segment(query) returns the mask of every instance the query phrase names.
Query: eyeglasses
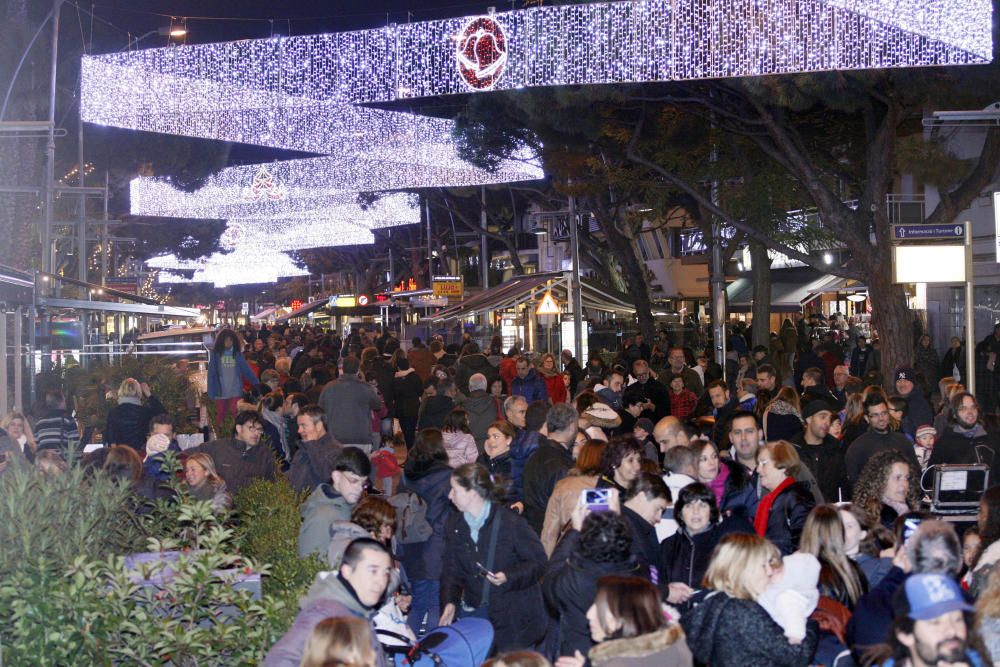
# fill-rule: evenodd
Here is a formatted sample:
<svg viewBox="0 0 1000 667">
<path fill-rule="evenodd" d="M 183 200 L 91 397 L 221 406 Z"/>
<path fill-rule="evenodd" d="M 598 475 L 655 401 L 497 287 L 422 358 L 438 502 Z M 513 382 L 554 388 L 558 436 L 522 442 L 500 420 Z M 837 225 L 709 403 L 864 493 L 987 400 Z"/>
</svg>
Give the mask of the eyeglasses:
<svg viewBox="0 0 1000 667">
<path fill-rule="evenodd" d="M 871 412 L 866 415 L 870 418 L 881 418 L 886 417 L 890 414 L 888 410 L 884 411 L 876 412 Z"/>
</svg>

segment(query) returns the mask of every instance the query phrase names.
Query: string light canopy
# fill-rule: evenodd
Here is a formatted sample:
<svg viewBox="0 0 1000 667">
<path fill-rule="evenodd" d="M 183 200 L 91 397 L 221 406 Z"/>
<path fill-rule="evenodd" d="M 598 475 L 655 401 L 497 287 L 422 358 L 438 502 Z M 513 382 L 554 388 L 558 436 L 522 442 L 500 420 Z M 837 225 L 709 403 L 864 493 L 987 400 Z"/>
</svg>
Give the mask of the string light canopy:
<svg viewBox="0 0 1000 667">
<path fill-rule="evenodd" d="M 540 179 L 540 166 L 521 150 L 492 173 L 472 166 L 457 152 L 450 121 L 367 105 L 451 94 L 530 87 L 684 80 L 878 68 L 979 64 L 992 61 L 991 0 L 639 0 L 622 2 L 545 6 L 480 16 L 390 26 L 372 30 L 145 50 L 83 57 L 81 113 L 84 121 L 126 128 L 313 152 L 324 157 L 286 162 L 281 167 L 235 167 L 219 175 L 218 181 L 196 195 L 171 194 L 145 178 L 133 187 L 133 213 L 218 217 L 270 225 L 291 215 L 337 206 L 358 192 L 420 187 L 443 187 Z M 352 225 L 354 221 L 326 215 L 329 224 Z"/>
<path fill-rule="evenodd" d="M 310 275 L 308 271 L 295 265 L 291 257 L 281 252 L 256 252 L 248 248 L 240 248 L 229 254 L 218 253 L 195 261 L 181 260 L 173 255 L 165 255 L 152 258 L 146 262 L 150 268 L 159 269 L 158 280 L 160 284 L 202 282 L 212 283 L 217 287 L 245 284 L 272 283 L 282 278 Z M 178 271 L 193 272 L 190 277 L 177 273 Z"/>
</svg>

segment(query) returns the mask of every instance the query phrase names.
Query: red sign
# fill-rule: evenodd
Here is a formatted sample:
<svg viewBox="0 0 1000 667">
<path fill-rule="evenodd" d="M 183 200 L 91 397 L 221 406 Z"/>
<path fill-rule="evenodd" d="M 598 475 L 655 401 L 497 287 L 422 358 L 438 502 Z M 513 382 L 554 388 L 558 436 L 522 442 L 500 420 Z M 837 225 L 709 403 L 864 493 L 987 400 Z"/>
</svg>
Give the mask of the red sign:
<svg viewBox="0 0 1000 667">
<path fill-rule="evenodd" d="M 395 292 L 413 291 L 417 289 L 417 285 L 414 278 L 411 278 L 407 281 L 401 281 L 398 285 L 394 286 L 392 291 Z"/>
<path fill-rule="evenodd" d="M 377 294 L 376 296 L 375 294 L 375 299 L 376 303 L 383 303 L 387 302 L 391 299 L 388 295 L 384 294 Z"/>
<path fill-rule="evenodd" d="M 296 299 L 291 302 L 290 306 L 293 311 L 297 311 L 301 308 L 303 304 L 301 300 Z"/>
<path fill-rule="evenodd" d="M 368 305 L 369 301 L 368 297 L 365 295 L 359 295 L 357 301 L 358 305 L 360 306 L 364 306 Z"/>
</svg>

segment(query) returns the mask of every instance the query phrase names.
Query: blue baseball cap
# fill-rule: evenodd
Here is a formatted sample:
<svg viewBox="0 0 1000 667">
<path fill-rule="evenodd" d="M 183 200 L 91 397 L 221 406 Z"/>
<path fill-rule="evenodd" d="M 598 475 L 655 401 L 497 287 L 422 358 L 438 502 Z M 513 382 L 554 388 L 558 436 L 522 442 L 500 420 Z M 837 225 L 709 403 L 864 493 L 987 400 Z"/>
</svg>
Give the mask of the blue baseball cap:
<svg viewBox="0 0 1000 667">
<path fill-rule="evenodd" d="M 941 574 L 917 574 L 909 577 L 905 583 L 905 592 L 910 609 L 908 615 L 912 620 L 927 621 L 954 611 L 973 612 L 974 608 L 966 602 L 960 588 L 952 578 Z"/>
</svg>

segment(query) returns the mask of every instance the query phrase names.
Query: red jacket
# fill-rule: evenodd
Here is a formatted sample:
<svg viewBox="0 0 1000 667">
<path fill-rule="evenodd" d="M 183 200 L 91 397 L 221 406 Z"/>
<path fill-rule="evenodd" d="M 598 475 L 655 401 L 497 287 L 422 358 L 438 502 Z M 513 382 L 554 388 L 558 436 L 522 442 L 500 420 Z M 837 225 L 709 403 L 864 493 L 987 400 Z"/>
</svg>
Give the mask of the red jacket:
<svg viewBox="0 0 1000 667">
<path fill-rule="evenodd" d="M 551 375 L 546 375 L 540 374 L 546 385 L 546 389 L 548 397 L 552 404 L 563 403 L 567 402 L 568 398 L 568 393 L 562 375 L 558 373 Z"/>
</svg>

